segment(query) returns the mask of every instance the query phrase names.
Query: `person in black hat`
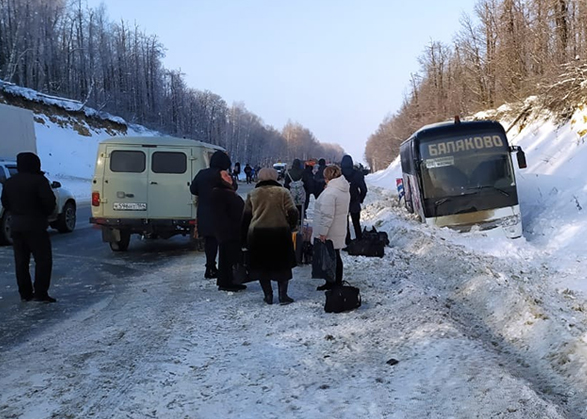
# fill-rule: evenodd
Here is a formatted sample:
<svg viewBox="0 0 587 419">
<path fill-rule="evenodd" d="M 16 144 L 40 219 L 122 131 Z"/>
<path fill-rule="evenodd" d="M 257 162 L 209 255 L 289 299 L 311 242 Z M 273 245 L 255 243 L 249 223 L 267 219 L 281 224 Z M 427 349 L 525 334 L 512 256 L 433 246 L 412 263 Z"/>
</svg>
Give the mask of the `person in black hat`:
<svg viewBox="0 0 587 419">
<path fill-rule="evenodd" d="M 315 174 L 314 175 L 314 195 L 317 200 L 324 189 L 326 185 L 324 174 L 324 170 L 326 167 L 326 162 L 324 158 L 320 158 L 318 162 L 318 166 Z"/>
<path fill-rule="evenodd" d="M 366 197 L 367 191 L 367 187 L 365 182 L 363 173 L 354 168 L 353 158 L 349 155 L 345 155 L 342 159 L 341 164 L 342 173 L 350 185 L 350 193 L 351 199 L 350 201 L 349 212 L 352 222 L 355 234 L 355 238 L 359 240 L 362 238 L 362 234 L 360 222 L 361 205 Z M 350 227 L 348 227 L 347 230 L 346 242 L 347 246 L 351 242 Z"/>
<path fill-rule="evenodd" d="M 39 157 L 33 153 L 27 152 L 17 154 L 17 169 L 18 173 L 6 180 L 2 191 L 1 200 L 3 206 L 11 215 L 11 232 L 15 262 L 16 275 L 21 301 L 31 301 L 56 302 L 56 300 L 48 295 L 52 270 L 52 253 L 50 237 L 47 231 L 48 225 L 48 218 L 54 211 L 56 207 L 56 198 L 47 179 L 41 169 L 41 163 Z M 34 288 L 31 280 L 29 266 L 31 253 L 35 261 L 35 275 Z"/>
<path fill-rule="evenodd" d="M 231 162 L 230 158 L 224 151 L 218 150 L 210 157 L 210 167 L 199 171 L 193 180 L 190 186 L 190 190 L 192 194 L 198 197 L 197 212 L 197 229 L 199 237 L 204 237 L 205 243 L 206 265 L 205 278 L 217 278 L 218 272 L 216 265 L 216 260 L 218 252 L 218 243 L 215 234 L 213 223 L 214 215 L 211 200 L 213 189 L 219 185 L 221 179 L 220 172 L 228 170 L 231 166 Z M 233 182 L 236 190 L 238 186 L 237 182 Z"/>
</svg>

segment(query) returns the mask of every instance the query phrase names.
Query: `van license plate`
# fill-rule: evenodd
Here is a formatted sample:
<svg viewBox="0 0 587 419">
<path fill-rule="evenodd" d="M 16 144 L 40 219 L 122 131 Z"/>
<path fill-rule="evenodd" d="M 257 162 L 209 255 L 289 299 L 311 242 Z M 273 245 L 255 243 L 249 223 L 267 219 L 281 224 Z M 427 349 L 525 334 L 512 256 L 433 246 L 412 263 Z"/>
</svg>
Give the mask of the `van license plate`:
<svg viewBox="0 0 587 419">
<path fill-rule="evenodd" d="M 147 209 L 147 204 L 145 203 L 114 203 L 113 206 L 113 210 L 118 211 L 146 211 Z"/>
</svg>

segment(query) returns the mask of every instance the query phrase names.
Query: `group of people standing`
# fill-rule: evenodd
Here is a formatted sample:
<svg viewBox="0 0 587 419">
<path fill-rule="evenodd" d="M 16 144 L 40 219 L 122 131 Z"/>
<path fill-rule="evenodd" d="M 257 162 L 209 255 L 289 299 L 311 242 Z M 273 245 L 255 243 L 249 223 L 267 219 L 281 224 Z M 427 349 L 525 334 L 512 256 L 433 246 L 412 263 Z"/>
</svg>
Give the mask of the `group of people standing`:
<svg viewBox="0 0 587 419">
<path fill-rule="evenodd" d="M 205 242 L 206 265 L 205 278 L 217 278 L 218 289 L 224 291 L 238 291 L 246 289 L 246 285 L 234 284 L 233 266 L 242 261 L 242 249 L 247 248 L 249 275 L 259 280 L 265 294 L 265 301 L 269 304 L 273 304 L 273 293 L 270 280 L 278 281 L 279 303 L 286 304 L 294 301 L 287 294 L 288 282 L 292 277 L 292 268 L 295 264 L 291 231 L 297 225 L 298 213 L 288 191 L 277 182 L 277 171 L 271 168 L 261 169 L 258 174 L 259 181 L 254 190 L 249 193 L 245 202 L 237 193 L 238 183 L 228 174 L 231 163 L 227 154 L 219 150 L 211 157 L 210 168 L 202 170 L 195 177 L 190 187 L 191 192 L 198 197 L 198 234 L 204 238 Z M 218 254 L 218 270 L 215 261 Z"/>
<path fill-rule="evenodd" d="M 278 181 L 278 173 L 273 167 L 256 170 L 257 184 L 244 200 L 237 194 L 238 184 L 231 172 L 231 160 L 224 151 L 216 151 L 211 158 L 210 167 L 199 172 L 190 185 L 190 192 L 198 197 L 197 218 L 198 235 L 205 238 L 206 269 L 204 277 L 217 279 L 218 290 L 237 291 L 246 289 L 246 285 L 234 283 L 233 266 L 243 261 L 243 249 L 247 250 L 249 277 L 259 281 L 267 304 L 272 304 L 274 299 L 271 281 L 278 282 L 278 299 L 281 304 L 288 304 L 294 301 L 288 294 L 288 286 L 296 261 L 291 232 L 298 228 L 312 193 L 316 198 L 314 213 L 313 238 L 323 241 L 331 240 L 337 253 L 335 284 L 327 283 L 317 288 L 322 291 L 342 282 L 343 268 L 340 252 L 350 240 L 348 217 L 350 212 L 356 237 L 360 239 L 360 206 L 367 192 L 363 174 L 354 168 L 351 156 L 343 156 L 341 167 L 333 165 L 327 166 L 324 159 L 320 159 L 317 170 L 308 165 L 304 168 L 297 158 L 286 175 L 284 187 Z M 48 224 L 47 218 L 56 210 L 56 199 L 42 171 L 40 159 L 34 153 L 20 153 L 17 157 L 17 173 L 4 183 L 1 198 L 2 206 L 12 214 L 12 233 L 18 288 L 22 301 L 56 302 L 48 293 L 51 278 L 52 262 L 51 244 L 47 230 Z M 290 189 L 301 180 L 306 198 L 302 205 L 295 205 Z M 33 286 L 29 269 L 31 255 L 36 261 L 35 281 Z"/>
<path fill-rule="evenodd" d="M 305 192 L 305 199 L 303 205 L 304 214 L 306 215 L 311 196 L 314 195 L 316 201 L 325 189 L 327 183 L 325 177 L 324 172 L 327 166 L 325 159 L 321 158 L 316 168 L 308 164 L 303 167 L 301 160 L 297 159 L 293 160 L 292 168 L 288 170 L 285 177 L 284 186 L 289 189 L 292 182 L 302 181 Z M 363 203 L 367 193 L 367 187 L 365 182 L 363 173 L 355 168 L 353 160 L 350 155 L 345 155 L 342 159 L 340 167 L 342 174 L 349 184 L 350 201 L 349 206 L 349 212 L 353 227 L 355 239 L 362 239 L 362 231 L 360 223 L 361 204 Z M 347 223 L 347 233 L 345 239 L 345 245 L 349 244 L 351 240 L 350 228 Z M 302 205 L 298 205 L 298 209 L 302 214 Z"/>
<path fill-rule="evenodd" d="M 253 182 L 258 180 L 258 173 L 260 169 L 258 165 L 253 168 L 248 162 L 244 167 L 243 171 L 245 175 L 246 183 L 249 184 Z M 241 166 L 239 162 L 236 162 L 232 171 L 232 177 L 235 182 L 238 182 L 241 170 Z"/>
<path fill-rule="evenodd" d="M 205 278 L 217 278 L 218 289 L 224 291 L 240 291 L 246 289 L 246 285 L 234 283 L 233 267 L 243 261 L 243 249 L 246 253 L 250 279 L 259 280 L 266 304 L 274 304 L 272 281 L 277 281 L 278 299 L 281 304 L 288 304 L 294 301 L 288 294 L 288 282 L 293 277 L 292 270 L 296 263 L 291 231 L 297 229 L 303 209 L 296 205 L 289 190 L 293 182 L 303 181 L 307 203 L 311 193 L 317 198 L 314 210 L 313 237 L 321 241 L 332 240 L 336 253 L 337 260 L 335 284 L 327 283 L 317 288 L 322 291 L 342 282 L 343 266 L 340 251 L 347 244 L 349 212 L 360 206 L 367 192 L 362 174 L 352 168 L 352 158 L 346 155 L 343 161 L 346 165 L 350 160 L 351 170 L 346 170 L 335 165 L 327 166 L 322 158 L 315 174 L 311 166 L 302 169 L 300 160 L 296 159 L 286 177 L 284 187 L 278 181 L 278 172 L 272 168 L 262 168 L 257 172 L 258 182 L 244 200 L 237 194 L 238 184 L 230 174 L 231 161 L 227 154 L 219 150 L 211 157 L 210 168 L 198 172 L 190 187 L 191 192 L 198 197 L 198 234 L 205 239 L 206 267 Z M 218 254 L 218 270 L 215 261 Z"/>
</svg>

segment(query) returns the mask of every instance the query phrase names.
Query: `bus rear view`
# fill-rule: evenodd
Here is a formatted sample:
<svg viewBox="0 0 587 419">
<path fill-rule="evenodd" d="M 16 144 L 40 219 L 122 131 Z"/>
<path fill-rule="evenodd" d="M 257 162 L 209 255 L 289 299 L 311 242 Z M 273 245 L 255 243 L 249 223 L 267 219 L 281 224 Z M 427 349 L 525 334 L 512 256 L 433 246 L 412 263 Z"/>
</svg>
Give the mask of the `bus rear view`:
<svg viewBox="0 0 587 419">
<path fill-rule="evenodd" d="M 474 226 L 481 230 L 501 230 L 507 237 L 514 238 L 522 236 L 521 217 L 511 152 L 517 151 L 518 164 L 520 168 L 526 167 L 524 152 L 518 147 L 509 146 L 505 132 L 501 124 L 493 121 L 483 121 L 461 122 L 456 118 L 455 123 L 442 123 L 423 127 L 402 143 L 400 149 L 406 208 L 411 212 L 416 212 L 425 223 L 442 227 L 446 226 L 462 231 L 468 231 Z"/>
</svg>

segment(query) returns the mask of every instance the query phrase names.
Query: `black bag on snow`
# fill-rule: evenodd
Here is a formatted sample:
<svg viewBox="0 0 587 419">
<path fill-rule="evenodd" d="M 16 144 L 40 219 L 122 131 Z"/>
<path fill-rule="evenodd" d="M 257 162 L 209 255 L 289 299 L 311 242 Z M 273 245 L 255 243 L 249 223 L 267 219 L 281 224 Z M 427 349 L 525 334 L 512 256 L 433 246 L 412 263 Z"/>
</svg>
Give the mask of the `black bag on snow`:
<svg viewBox="0 0 587 419">
<path fill-rule="evenodd" d="M 362 238 L 360 239 L 351 241 L 347 247 L 348 254 L 354 256 L 380 257 L 384 256 L 384 247 L 389 244 L 388 234 L 385 232 L 378 232 L 374 226 L 371 230 L 363 229 Z"/>
<path fill-rule="evenodd" d="M 390 243 L 388 236 L 388 233 L 383 231 L 377 231 L 375 227 L 372 227 L 370 231 L 365 228 L 363 230 L 362 236 L 363 238 L 367 238 L 370 240 L 375 242 L 378 241 L 382 242 L 385 246 L 389 245 Z"/>
<path fill-rule="evenodd" d="M 359 288 L 348 285 L 338 285 L 325 292 L 326 300 L 324 308 L 325 312 L 330 313 L 338 313 L 353 310 L 361 306 L 361 297 Z"/>
<path fill-rule="evenodd" d="M 249 275 L 248 256 L 248 250 L 242 250 L 240 257 L 240 261 L 232 266 L 233 282 L 235 284 L 241 284 L 255 280 L 251 279 Z"/>
<path fill-rule="evenodd" d="M 328 282 L 335 282 L 336 268 L 336 254 L 331 240 L 327 240 L 323 242 L 317 238 L 314 239 L 312 258 L 312 278 L 317 278 L 324 279 Z"/>
<path fill-rule="evenodd" d="M 384 256 L 384 243 L 380 241 L 374 241 L 369 238 L 363 238 L 359 240 L 352 240 L 347 247 L 348 254 L 352 256 L 382 257 Z"/>
</svg>

